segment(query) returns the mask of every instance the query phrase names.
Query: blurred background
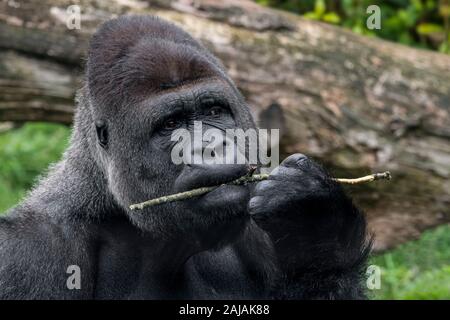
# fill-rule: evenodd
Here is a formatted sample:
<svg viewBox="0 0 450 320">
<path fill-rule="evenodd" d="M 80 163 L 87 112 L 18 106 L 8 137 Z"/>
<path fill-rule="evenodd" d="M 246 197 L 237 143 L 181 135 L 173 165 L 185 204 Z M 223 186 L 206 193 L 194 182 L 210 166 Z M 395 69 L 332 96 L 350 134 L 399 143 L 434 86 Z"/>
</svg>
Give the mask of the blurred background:
<svg viewBox="0 0 450 320">
<path fill-rule="evenodd" d="M 260 4 L 285 10 L 301 15 L 306 18 L 321 21 L 350 29 L 357 33 L 368 36 L 374 36 L 412 46 L 434 50 L 444 53 L 450 53 L 450 0 L 388 0 L 384 1 L 364 0 L 256 0 Z M 370 30 L 365 26 L 368 17 L 367 8 L 372 5 L 378 5 L 382 14 L 382 28 Z"/>
<path fill-rule="evenodd" d="M 295 152 L 302 152 L 320 161 L 337 177 L 355 177 L 377 171 L 391 170 L 394 179 L 390 183 L 382 182 L 348 188 L 356 203 L 366 211 L 370 229 L 375 238 L 374 251 L 370 263 L 381 268 L 381 288 L 369 291 L 373 299 L 450 299 L 450 16 L 450 0 L 400 0 L 382 1 L 350 0 L 333 1 L 323 0 L 237 0 L 225 1 L 203 0 L 79 0 L 49 0 L 37 1 L 0 0 L 0 212 L 4 213 L 22 199 L 51 164 L 58 161 L 68 144 L 76 92 L 83 84 L 83 66 L 89 37 L 101 22 L 117 15 L 133 13 L 158 15 L 180 25 L 219 56 L 249 103 L 260 127 L 281 129 L 280 158 Z M 370 5 L 376 5 L 378 9 L 367 11 Z"/>
</svg>

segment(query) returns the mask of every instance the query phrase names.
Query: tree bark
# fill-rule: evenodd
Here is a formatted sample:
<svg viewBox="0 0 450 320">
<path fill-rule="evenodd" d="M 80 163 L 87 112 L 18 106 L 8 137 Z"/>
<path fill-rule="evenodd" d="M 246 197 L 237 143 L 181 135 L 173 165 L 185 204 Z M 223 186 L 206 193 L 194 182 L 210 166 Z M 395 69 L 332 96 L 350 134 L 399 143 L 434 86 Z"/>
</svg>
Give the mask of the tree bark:
<svg viewBox="0 0 450 320">
<path fill-rule="evenodd" d="M 249 102 L 256 119 L 262 127 L 281 129 L 282 137 L 281 146 L 282 156 L 299 151 L 323 161 L 336 177 L 356 177 L 375 171 L 391 170 L 393 177 L 392 183 L 381 182 L 349 188 L 356 202 L 367 211 L 371 229 L 376 235 L 375 250 L 383 250 L 417 236 L 425 229 L 449 221 L 450 193 L 450 56 L 411 48 L 372 38 L 362 37 L 344 29 L 308 20 L 286 13 L 260 7 L 249 1 L 176 0 L 170 1 L 105 1 L 81 0 L 81 30 L 71 30 L 66 27 L 67 9 L 73 2 L 66 0 L 45 0 L 36 2 L 2 1 L 0 7 L 0 121 L 49 121 L 71 123 L 75 90 L 81 86 L 81 73 L 89 38 L 99 23 L 116 15 L 128 13 L 155 14 L 177 23 L 212 50 L 224 63 L 229 73 Z"/>
</svg>

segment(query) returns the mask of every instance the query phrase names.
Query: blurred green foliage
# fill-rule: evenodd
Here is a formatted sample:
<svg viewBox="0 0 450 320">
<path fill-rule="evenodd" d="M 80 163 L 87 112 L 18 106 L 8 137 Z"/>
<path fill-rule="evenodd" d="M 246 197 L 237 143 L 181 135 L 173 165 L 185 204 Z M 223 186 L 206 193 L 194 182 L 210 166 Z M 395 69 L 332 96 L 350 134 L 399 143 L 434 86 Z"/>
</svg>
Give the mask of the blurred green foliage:
<svg viewBox="0 0 450 320">
<path fill-rule="evenodd" d="M 11 130 L 0 134 L 0 212 L 4 211 L 18 202 L 32 186 L 38 176 L 44 172 L 50 163 L 57 161 L 60 157 L 67 145 L 70 130 L 65 126 L 53 124 L 35 123 L 28 123 L 19 129 Z"/>
<path fill-rule="evenodd" d="M 375 36 L 408 45 L 437 50 L 446 53 L 450 53 L 450 0 L 333 0 L 255 0 L 261 4 L 286 10 L 303 15 L 304 17 L 338 25 L 351 29 L 358 33 L 370 36 Z M 381 10 L 381 29 L 369 30 L 366 26 L 366 22 L 371 13 L 365 12 L 370 5 L 378 5 Z"/>
<path fill-rule="evenodd" d="M 382 268 L 381 289 L 369 292 L 373 299 L 450 299 L 450 226 L 446 225 L 424 233 L 420 239 L 403 245 L 392 251 L 371 258 L 370 264 L 378 265 Z M 40 175 L 44 173 L 50 164 L 57 161 L 68 144 L 70 131 L 68 127 L 52 124 L 28 123 L 20 128 L 0 133 L 0 214 L 20 201 L 36 181 Z"/>
<path fill-rule="evenodd" d="M 381 284 L 380 290 L 371 290 L 371 297 L 375 299 L 450 299 L 450 225 L 444 225 L 434 230 L 431 230 L 424 233 L 419 240 L 406 243 L 391 251 L 371 258 L 370 264 L 376 265 L 382 267 Z"/>
</svg>

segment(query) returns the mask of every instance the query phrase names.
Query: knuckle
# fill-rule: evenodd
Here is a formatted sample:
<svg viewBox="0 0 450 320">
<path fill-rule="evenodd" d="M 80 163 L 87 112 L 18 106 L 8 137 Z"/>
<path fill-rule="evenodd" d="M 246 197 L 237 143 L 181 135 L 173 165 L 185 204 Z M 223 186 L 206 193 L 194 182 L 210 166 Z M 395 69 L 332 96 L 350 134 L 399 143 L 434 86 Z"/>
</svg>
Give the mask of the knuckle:
<svg viewBox="0 0 450 320">
<path fill-rule="evenodd" d="M 284 166 L 278 166 L 270 173 L 271 178 L 276 178 L 286 176 L 295 175 L 296 173 L 296 172 L 295 168 L 292 168 Z"/>
<path fill-rule="evenodd" d="M 259 209 L 263 208 L 264 198 L 260 196 L 255 196 L 251 198 L 248 204 L 248 207 L 251 214 L 253 214 L 257 213 Z"/>
<path fill-rule="evenodd" d="M 262 192 L 275 186 L 275 182 L 271 180 L 265 180 L 260 182 L 256 185 L 254 190 L 255 190 L 256 193 L 261 192 Z"/>
<path fill-rule="evenodd" d="M 303 171 L 313 166 L 313 162 L 308 157 L 301 153 L 296 153 L 292 155 L 291 155 L 284 160 L 281 164 L 281 166 L 287 167 L 289 168 L 300 169 Z"/>
<path fill-rule="evenodd" d="M 306 163 L 310 161 L 308 157 L 305 155 L 300 153 L 296 153 L 291 155 L 282 162 L 282 165 L 288 167 L 300 167 L 304 165 Z"/>
</svg>

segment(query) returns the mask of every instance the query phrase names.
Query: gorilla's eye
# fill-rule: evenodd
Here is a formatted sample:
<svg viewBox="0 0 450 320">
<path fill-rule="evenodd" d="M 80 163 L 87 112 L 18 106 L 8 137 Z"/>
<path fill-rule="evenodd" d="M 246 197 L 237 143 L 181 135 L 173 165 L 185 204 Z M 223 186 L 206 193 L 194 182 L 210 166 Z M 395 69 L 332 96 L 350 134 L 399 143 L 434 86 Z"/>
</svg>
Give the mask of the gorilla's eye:
<svg viewBox="0 0 450 320">
<path fill-rule="evenodd" d="M 168 130 L 172 130 L 177 128 L 179 124 L 175 119 L 171 118 L 167 120 L 164 123 L 164 129 Z"/>
<path fill-rule="evenodd" d="M 208 115 L 216 117 L 222 114 L 223 109 L 221 107 L 217 106 L 214 106 L 216 107 L 212 107 L 208 112 Z"/>
</svg>

